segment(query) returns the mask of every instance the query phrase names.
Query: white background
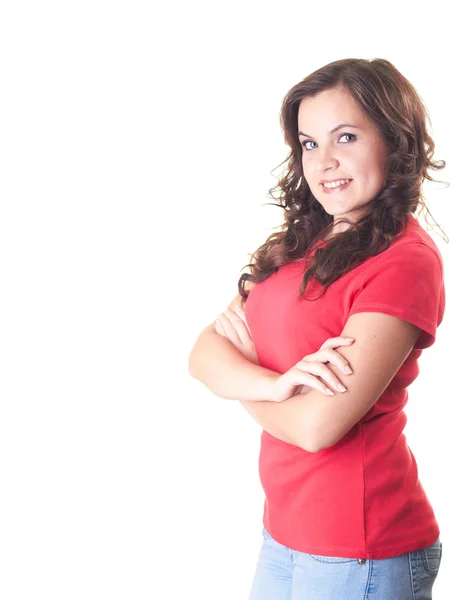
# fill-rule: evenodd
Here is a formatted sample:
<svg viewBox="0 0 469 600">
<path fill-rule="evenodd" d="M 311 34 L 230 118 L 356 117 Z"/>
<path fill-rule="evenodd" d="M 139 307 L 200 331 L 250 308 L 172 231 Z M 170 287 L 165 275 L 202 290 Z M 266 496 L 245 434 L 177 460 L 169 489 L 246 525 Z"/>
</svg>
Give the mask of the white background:
<svg viewBox="0 0 469 600">
<path fill-rule="evenodd" d="M 424 3 L 346 3 L 173 3 L 170 7 L 142 1 L 22 2 L 3 2 L 0 11 L 0 87 L 0 598 L 4 599 L 247 599 L 261 541 L 263 496 L 257 473 L 260 428 L 236 401 L 220 400 L 188 374 L 188 355 L 199 333 L 231 300 L 248 257 L 282 221 L 281 210 L 268 205 L 267 190 L 277 182 L 270 172 L 287 156 L 277 117 L 283 96 L 294 84 L 324 64 L 343 58 L 387 58 L 416 86 L 431 114 L 437 159 L 447 160 L 447 168 L 434 175 L 452 185 L 430 184 L 425 191 L 432 214 L 451 239 L 449 245 L 433 232 L 445 260 L 447 309 L 434 346 L 422 353 L 419 377 L 409 390 L 407 438 L 419 464 L 421 479 L 440 523 L 445 554 L 434 590 L 435 599 L 464 598 L 467 519 L 467 346 L 468 332 L 465 297 L 467 273 L 467 100 L 464 92 L 466 29 L 448 1 L 432 13 Z"/>
</svg>

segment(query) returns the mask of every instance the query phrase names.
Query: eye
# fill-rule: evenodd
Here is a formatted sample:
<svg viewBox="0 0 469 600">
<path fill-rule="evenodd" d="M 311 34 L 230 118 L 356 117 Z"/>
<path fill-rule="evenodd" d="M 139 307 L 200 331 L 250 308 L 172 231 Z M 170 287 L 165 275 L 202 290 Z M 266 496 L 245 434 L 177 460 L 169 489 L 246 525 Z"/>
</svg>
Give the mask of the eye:
<svg viewBox="0 0 469 600">
<path fill-rule="evenodd" d="M 343 133 L 345 134 L 341 134 L 341 137 L 340 135 L 339 139 L 345 136 L 348 136 L 352 138 L 350 141 L 355 141 L 356 137 L 356 135 L 349 133 Z"/>
<path fill-rule="evenodd" d="M 357 136 L 354 134 L 348 133 L 344 133 L 339 136 L 339 140 L 343 137 L 347 136 L 352 139 L 345 143 L 350 143 L 355 141 Z M 301 143 L 301 144 L 305 150 L 309 151 L 314 149 L 316 148 L 308 147 L 307 144 L 315 144 L 315 142 L 311 140 L 306 140 Z"/>
</svg>

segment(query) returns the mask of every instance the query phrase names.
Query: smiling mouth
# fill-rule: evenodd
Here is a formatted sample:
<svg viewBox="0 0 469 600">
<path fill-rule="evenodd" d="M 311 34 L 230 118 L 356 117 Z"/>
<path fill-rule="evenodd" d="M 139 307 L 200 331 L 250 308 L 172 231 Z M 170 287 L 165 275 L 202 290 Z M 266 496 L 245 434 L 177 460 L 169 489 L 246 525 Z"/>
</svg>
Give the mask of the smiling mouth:
<svg viewBox="0 0 469 600">
<path fill-rule="evenodd" d="M 346 182 L 346 183 L 339 185 L 335 185 L 331 187 L 327 187 L 323 183 L 319 184 L 322 186 L 324 192 L 327 193 L 331 193 L 344 190 L 353 180 L 351 179 L 347 181 Z"/>
</svg>

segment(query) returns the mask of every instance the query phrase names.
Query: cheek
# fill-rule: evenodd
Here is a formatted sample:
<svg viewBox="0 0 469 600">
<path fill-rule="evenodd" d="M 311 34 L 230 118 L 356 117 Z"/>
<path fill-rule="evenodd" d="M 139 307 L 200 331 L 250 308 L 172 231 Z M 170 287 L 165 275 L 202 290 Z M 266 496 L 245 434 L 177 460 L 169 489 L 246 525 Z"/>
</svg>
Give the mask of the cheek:
<svg viewBox="0 0 469 600">
<path fill-rule="evenodd" d="M 379 185 L 383 181 L 384 171 L 384 166 L 381 161 L 377 160 L 370 160 L 369 155 L 367 160 L 366 158 L 361 164 L 361 168 L 358 164 L 356 172 L 359 175 L 361 180 L 371 185 Z"/>
<path fill-rule="evenodd" d="M 386 157 L 387 157 L 387 153 L 385 148 L 378 144 L 375 144 L 370 150 L 370 154 L 373 160 L 368 162 L 369 179 L 375 182 L 380 183 L 384 180 L 387 162 Z"/>
<path fill-rule="evenodd" d="M 307 182 L 309 182 L 311 178 L 311 166 L 308 160 L 305 160 L 303 157 L 302 162 L 302 173 Z"/>
<path fill-rule="evenodd" d="M 378 185 L 382 185 L 384 181 L 385 177 L 385 165 L 380 162 L 377 162 L 374 166 L 373 172 L 370 174 L 370 178 Z"/>
</svg>

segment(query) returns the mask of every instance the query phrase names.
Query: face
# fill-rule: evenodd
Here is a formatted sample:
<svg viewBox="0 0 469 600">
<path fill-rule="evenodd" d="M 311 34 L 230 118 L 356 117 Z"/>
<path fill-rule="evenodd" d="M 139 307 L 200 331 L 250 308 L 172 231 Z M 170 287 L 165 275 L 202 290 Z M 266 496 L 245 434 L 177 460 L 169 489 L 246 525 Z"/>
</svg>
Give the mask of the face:
<svg viewBox="0 0 469 600">
<path fill-rule="evenodd" d="M 383 187 L 386 179 L 386 168 L 387 148 L 376 127 L 366 116 L 359 105 L 346 89 L 337 88 L 324 91 L 315 96 L 302 99 L 299 107 L 298 122 L 299 140 L 303 147 L 302 160 L 304 176 L 314 197 L 319 201 L 327 213 L 334 216 L 334 223 L 339 218 L 344 216 L 353 221 L 363 214 L 367 206 Z M 342 180 L 351 180 L 347 183 L 330 189 L 323 182 L 336 182 Z M 334 227 L 334 232 L 346 230 L 349 226 L 346 222 Z"/>
</svg>

